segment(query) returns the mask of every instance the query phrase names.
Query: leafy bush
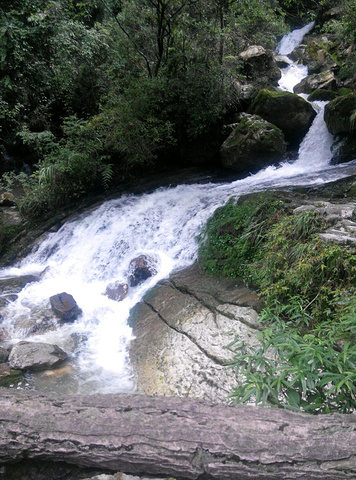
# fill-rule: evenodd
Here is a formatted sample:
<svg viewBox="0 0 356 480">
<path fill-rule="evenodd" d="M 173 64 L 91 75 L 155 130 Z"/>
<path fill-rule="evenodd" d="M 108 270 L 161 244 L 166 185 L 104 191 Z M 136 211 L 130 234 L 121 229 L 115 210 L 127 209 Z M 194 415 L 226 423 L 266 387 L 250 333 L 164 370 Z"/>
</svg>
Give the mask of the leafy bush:
<svg viewBox="0 0 356 480">
<path fill-rule="evenodd" d="M 236 354 L 232 365 L 236 370 L 241 382 L 231 395 L 239 402 L 254 401 L 258 404 L 267 404 L 311 412 L 352 411 L 356 408 L 356 349 L 355 345 L 356 323 L 356 258 L 352 248 L 324 242 L 317 234 L 325 227 L 318 213 L 308 210 L 295 215 L 289 206 L 272 193 L 248 197 L 237 204 L 232 200 L 216 212 L 208 223 L 205 238 L 200 248 L 200 258 L 203 269 L 210 273 L 244 278 L 246 282 L 254 285 L 265 298 L 266 307 L 261 314 L 261 321 L 266 328 L 259 334 L 259 345 L 254 348 L 241 343 L 237 337 L 231 344 Z"/>
</svg>

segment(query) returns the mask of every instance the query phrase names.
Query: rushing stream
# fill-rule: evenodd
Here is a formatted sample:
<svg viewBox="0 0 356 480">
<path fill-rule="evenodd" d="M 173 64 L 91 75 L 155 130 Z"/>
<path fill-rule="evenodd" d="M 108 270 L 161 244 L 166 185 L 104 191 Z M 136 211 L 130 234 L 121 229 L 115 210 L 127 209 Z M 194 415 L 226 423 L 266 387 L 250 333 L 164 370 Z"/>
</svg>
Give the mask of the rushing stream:
<svg viewBox="0 0 356 480">
<path fill-rule="evenodd" d="M 49 296 L 65 291 L 71 293 L 83 311 L 81 315 L 73 324 L 66 324 L 42 335 L 32 335 L 31 340 L 55 343 L 67 351 L 74 337 L 79 342 L 71 361 L 74 366 L 73 375 L 62 391 L 89 393 L 131 391 L 135 389 L 127 357 L 127 348 L 131 338 L 131 330 L 126 323 L 130 310 L 157 281 L 166 277 L 174 270 L 190 265 L 196 258 L 198 245 L 197 238 L 207 220 L 218 206 L 222 205 L 233 195 L 238 196 L 247 192 L 291 185 L 320 184 L 347 176 L 355 171 L 355 161 L 346 165 L 330 166 L 332 136 L 328 133 L 323 120 L 323 103 L 318 101 L 315 106 L 319 113 L 301 145 L 298 158 L 295 162 L 272 166 L 246 178 L 228 183 L 216 183 L 183 185 L 173 188 L 161 188 L 153 193 L 136 196 L 128 195 L 104 203 L 94 211 L 90 211 L 65 224 L 58 232 L 50 233 L 37 249 L 17 266 L 0 272 L 0 276 L 19 275 L 46 270 L 40 282 L 29 284 L 20 293 L 17 300 L 10 303 L 0 311 L 4 319 L 4 324 L 15 342 L 25 337 L 25 332 L 13 327 L 16 319 L 35 315 L 49 308 Z M 115 302 L 104 295 L 105 288 L 110 283 L 118 280 L 127 281 L 129 262 L 143 252 L 157 260 L 158 273 L 137 287 L 131 288 L 127 297 L 122 302 Z M 300 80 L 299 66 L 287 67 L 283 75 L 281 88 L 289 90 Z"/>
</svg>

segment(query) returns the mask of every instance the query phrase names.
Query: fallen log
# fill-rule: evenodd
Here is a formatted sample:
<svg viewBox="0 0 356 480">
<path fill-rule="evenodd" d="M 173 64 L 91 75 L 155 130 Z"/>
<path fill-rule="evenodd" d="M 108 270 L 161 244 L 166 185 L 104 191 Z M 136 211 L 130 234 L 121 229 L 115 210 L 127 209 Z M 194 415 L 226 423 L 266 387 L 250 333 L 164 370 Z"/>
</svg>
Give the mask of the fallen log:
<svg viewBox="0 0 356 480">
<path fill-rule="evenodd" d="M 210 404 L 186 398 L 152 397 L 125 394 L 80 396 L 58 396 L 54 394 L 43 394 L 32 391 L 16 391 L 0 388 L 0 464 L 27 459 L 64 462 L 82 467 L 100 468 L 107 471 L 120 471 L 137 475 L 156 475 L 190 479 L 249 480 L 273 479 L 336 480 L 356 478 L 356 416 L 338 414 L 315 416 L 291 412 L 287 410 L 246 406 L 230 406 L 219 404 Z"/>
</svg>

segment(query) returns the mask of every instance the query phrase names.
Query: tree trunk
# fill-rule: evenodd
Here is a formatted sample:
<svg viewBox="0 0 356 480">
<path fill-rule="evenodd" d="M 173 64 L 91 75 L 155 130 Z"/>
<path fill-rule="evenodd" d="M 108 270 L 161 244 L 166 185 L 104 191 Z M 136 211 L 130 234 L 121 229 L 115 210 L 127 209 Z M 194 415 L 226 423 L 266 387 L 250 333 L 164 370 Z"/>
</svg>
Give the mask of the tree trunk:
<svg viewBox="0 0 356 480">
<path fill-rule="evenodd" d="M 228 406 L 220 404 L 209 404 L 185 398 L 161 397 L 149 397 L 126 394 L 58 397 L 54 394 L 43 394 L 32 391 L 15 391 L 0 388 L 0 464 L 28 459 L 65 462 L 83 467 L 91 467 L 140 475 L 158 475 L 190 479 L 249 480 L 273 479 L 336 480 L 356 478 L 356 416 L 339 414 L 316 416 L 296 413 L 285 410 L 247 406 Z"/>
</svg>

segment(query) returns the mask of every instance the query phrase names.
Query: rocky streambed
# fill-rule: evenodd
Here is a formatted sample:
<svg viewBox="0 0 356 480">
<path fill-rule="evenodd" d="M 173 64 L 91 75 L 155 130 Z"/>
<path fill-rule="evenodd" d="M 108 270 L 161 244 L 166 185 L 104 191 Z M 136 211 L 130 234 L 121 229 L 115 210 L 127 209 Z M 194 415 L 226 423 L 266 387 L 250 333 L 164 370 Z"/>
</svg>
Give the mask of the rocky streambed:
<svg viewBox="0 0 356 480">
<path fill-rule="evenodd" d="M 218 278 L 205 275 L 200 270 L 198 262 L 187 268 L 172 274 L 147 292 L 143 299 L 131 309 L 128 322 L 132 330 L 132 337 L 128 351 L 136 391 L 143 394 L 185 396 L 216 401 L 227 401 L 238 379 L 230 365 L 234 355 L 233 342 L 236 336 L 250 344 L 256 343 L 256 335 L 262 327 L 257 315 L 263 306 L 263 299 L 237 279 Z M 43 343 L 38 336 L 45 332 L 65 329 L 68 323 L 73 323 L 80 314 L 80 308 L 68 291 L 47 299 L 48 303 L 29 315 L 25 313 L 12 320 L 5 315 L 0 318 L 0 385 L 5 386 L 35 388 L 26 379 L 31 372 L 31 377 L 41 376 L 40 388 L 51 387 L 51 382 L 76 375 L 76 353 L 86 339 L 73 334 L 61 349 L 54 344 Z M 355 192 L 355 177 L 322 187 L 295 189 L 291 192 L 280 192 L 280 196 L 293 203 L 295 214 L 307 210 L 318 211 L 323 218 L 325 227 L 319 235 L 326 242 L 332 242 L 354 248 L 356 243 Z M 117 302 L 122 301 L 129 288 L 148 281 L 155 272 L 154 264 L 139 256 L 132 264 L 131 273 L 128 277 L 128 284 L 109 285 L 105 293 L 108 297 Z M 22 289 L 27 285 L 39 281 L 42 274 L 3 278 L 0 282 L 0 300 L 3 307 L 16 300 Z M 19 342 L 18 335 L 20 330 L 22 334 Z"/>
</svg>

